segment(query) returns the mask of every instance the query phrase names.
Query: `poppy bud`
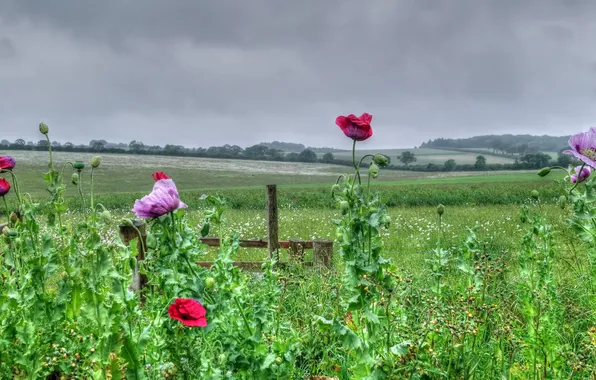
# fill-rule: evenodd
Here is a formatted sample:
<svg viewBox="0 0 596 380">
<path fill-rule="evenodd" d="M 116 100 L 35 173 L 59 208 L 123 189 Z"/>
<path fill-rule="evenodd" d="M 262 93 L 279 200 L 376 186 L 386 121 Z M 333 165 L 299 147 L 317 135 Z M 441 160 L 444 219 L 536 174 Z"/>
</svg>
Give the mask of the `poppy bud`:
<svg viewBox="0 0 596 380">
<path fill-rule="evenodd" d="M 211 277 L 208 277 L 205 281 L 205 285 L 206 289 L 210 290 L 214 288 L 215 284 L 215 279 Z"/>
<path fill-rule="evenodd" d="M 121 226 L 133 226 L 133 224 L 132 220 L 128 219 L 122 219 L 120 223 Z"/>
<path fill-rule="evenodd" d="M 75 161 L 73 165 L 73 168 L 79 171 L 81 171 L 83 168 L 84 170 L 85 164 L 81 161 Z"/>
<path fill-rule="evenodd" d="M 98 168 L 101 163 L 101 157 L 99 156 L 94 156 L 91 160 L 91 164 L 92 168 Z"/>
<path fill-rule="evenodd" d="M 369 174 L 370 174 L 372 178 L 377 178 L 379 174 L 379 166 L 375 163 L 373 161 L 369 167 Z"/>
<path fill-rule="evenodd" d="M 537 199 L 539 198 L 539 192 L 536 190 L 532 190 L 531 193 L 532 198 Z"/>
<path fill-rule="evenodd" d="M 17 223 L 19 220 L 20 219 L 19 216 L 16 212 L 12 212 L 10 216 L 10 221 L 13 225 Z"/>
<path fill-rule="evenodd" d="M 47 135 L 49 131 L 49 130 L 48 126 L 44 123 L 43 122 L 39 124 L 39 130 L 42 134 Z"/>
<path fill-rule="evenodd" d="M 373 158 L 373 160 L 378 166 L 383 167 L 387 166 L 389 163 L 388 157 L 381 154 L 376 154 Z"/>
<path fill-rule="evenodd" d="M 382 219 L 382 223 L 385 228 L 389 228 L 391 221 L 391 217 L 388 215 L 384 215 Z"/>
<path fill-rule="evenodd" d="M 100 213 L 100 217 L 104 223 L 110 223 L 111 219 L 111 214 L 108 210 L 104 210 L 104 211 Z"/>
<path fill-rule="evenodd" d="M 78 185 L 79 181 L 79 175 L 76 171 L 75 173 L 73 173 L 71 177 L 71 181 L 73 185 Z"/>
<path fill-rule="evenodd" d="M 549 167 L 544 167 L 537 173 L 540 177 L 544 177 L 550 173 L 551 172 L 551 168 Z"/>
<path fill-rule="evenodd" d="M 338 184 L 336 184 L 332 186 L 332 193 L 335 194 L 337 192 L 339 192 L 341 188 L 340 187 Z"/>
<path fill-rule="evenodd" d="M 342 214 L 343 215 L 344 215 L 348 214 L 349 210 L 349 203 L 346 201 L 341 201 L 340 204 L 340 210 Z"/>
<path fill-rule="evenodd" d="M 557 203 L 561 209 L 565 209 L 567 204 L 567 200 L 566 196 L 562 195 L 559 198 Z"/>
<path fill-rule="evenodd" d="M 445 206 L 441 204 L 439 204 L 436 209 L 437 213 L 439 216 L 443 215 L 443 214 L 445 211 Z"/>
<path fill-rule="evenodd" d="M 281 357 L 277 356 L 279 357 L 276 357 L 275 361 L 277 365 L 279 365 L 283 362 L 282 361 Z"/>
<path fill-rule="evenodd" d="M 137 261 L 135 257 L 130 257 L 129 259 L 129 263 L 130 269 L 134 272 L 136 269 Z"/>
</svg>

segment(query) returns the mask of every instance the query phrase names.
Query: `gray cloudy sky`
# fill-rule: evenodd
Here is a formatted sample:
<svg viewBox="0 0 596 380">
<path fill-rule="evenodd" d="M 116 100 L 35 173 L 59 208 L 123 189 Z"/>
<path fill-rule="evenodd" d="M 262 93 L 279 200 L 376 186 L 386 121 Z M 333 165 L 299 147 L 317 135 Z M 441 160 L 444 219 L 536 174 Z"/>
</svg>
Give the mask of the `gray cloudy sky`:
<svg viewBox="0 0 596 380">
<path fill-rule="evenodd" d="M 571 134 L 596 124 L 596 0 L 137 0 L 0 0 L 0 138 L 40 139 L 35 126 L 41 121 L 49 123 L 53 139 L 86 143 L 93 138 L 127 142 L 135 138 L 150 144 L 174 143 L 189 146 L 205 146 L 234 143 L 244 146 L 273 139 L 300 142 L 307 145 L 349 147 L 350 143 L 333 123 L 338 114 L 371 112 L 375 134 L 366 144 L 371 147 L 409 147 L 434 137 L 462 137 L 491 133 Z"/>
</svg>

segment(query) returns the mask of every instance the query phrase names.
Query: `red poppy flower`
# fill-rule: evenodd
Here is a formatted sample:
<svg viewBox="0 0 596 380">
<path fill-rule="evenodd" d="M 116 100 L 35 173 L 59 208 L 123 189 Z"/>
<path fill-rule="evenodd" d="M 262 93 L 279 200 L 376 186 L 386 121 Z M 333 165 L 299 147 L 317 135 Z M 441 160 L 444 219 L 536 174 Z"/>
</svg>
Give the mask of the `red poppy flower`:
<svg viewBox="0 0 596 380">
<path fill-rule="evenodd" d="M 13 170 L 15 166 L 15 160 L 13 157 L 9 156 L 0 156 L 0 170 Z"/>
<path fill-rule="evenodd" d="M 372 120 L 372 115 L 367 113 L 363 113 L 360 117 L 351 114 L 347 116 L 338 116 L 336 119 L 336 123 L 342 130 L 346 136 L 354 140 L 359 141 L 363 141 L 367 139 L 372 136 L 373 132 L 370 124 Z"/>
<path fill-rule="evenodd" d="M 169 176 L 164 173 L 164 172 L 159 171 L 153 174 L 152 175 L 153 179 L 156 181 L 167 179 L 171 179 Z"/>
<path fill-rule="evenodd" d="M 207 327 L 206 310 L 197 300 L 186 298 L 177 298 L 173 304 L 169 306 L 168 312 L 170 317 L 183 323 L 184 325 L 194 327 Z"/>
<path fill-rule="evenodd" d="M 5 179 L 4 178 L 0 178 L 0 197 L 2 197 L 6 195 L 10 190 L 11 186 L 9 182 Z"/>
</svg>

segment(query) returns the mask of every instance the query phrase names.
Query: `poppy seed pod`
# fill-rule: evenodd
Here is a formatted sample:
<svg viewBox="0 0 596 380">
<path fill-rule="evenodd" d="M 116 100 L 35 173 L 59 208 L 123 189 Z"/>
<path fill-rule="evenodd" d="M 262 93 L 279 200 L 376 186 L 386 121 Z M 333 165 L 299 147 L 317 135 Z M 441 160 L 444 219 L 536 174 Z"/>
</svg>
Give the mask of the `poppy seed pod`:
<svg viewBox="0 0 596 380">
<path fill-rule="evenodd" d="M 389 163 L 387 156 L 380 154 L 376 154 L 373 158 L 373 160 L 378 166 L 383 167 L 387 166 Z"/>
<path fill-rule="evenodd" d="M 91 163 L 92 168 L 96 168 L 100 166 L 101 162 L 101 157 L 99 156 L 94 156 L 91 160 L 90 165 Z"/>
<path fill-rule="evenodd" d="M 49 131 L 49 130 L 48 126 L 44 123 L 43 122 L 39 124 L 39 130 L 42 134 L 47 135 Z"/>
<path fill-rule="evenodd" d="M 342 214 L 343 215 L 344 215 L 348 214 L 349 210 L 349 203 L 346 201 L 341 201 L 340 204 L 340 210 Z"/>
<path fill-rule="evenodd" d="M 372 178 L 377 178 L 379 174 L 379 166 L 373 162 L 369 167 L 369 174 L 370 174 Z"/>
<path fill-rule="evenodd" d="M 445 210 L 445 206 L 441 204 L 438 205 L 436 210 L 438 215 L 441 216 L 444 214 Z"/>
<path fill-rule="evenodd" d="M 537 199 L 539 198 L 539 192 L 536 190 L 532 190 L 531 193 L 532 198 Z"/>
<path fill-rule="evenodd" d="M 81 161 L 75 161 L 73 165 L 73 168 L 79 171 L 81 171 L 83 168 L 84 170 L 85 164 Z"/>
<path fill-rule="evenodd" d="M 205 281 L 205 287 L 210 290 L 214 288 L 215 284 L 215 279 L 212 277 L 208 277 Z"/>
</svg>

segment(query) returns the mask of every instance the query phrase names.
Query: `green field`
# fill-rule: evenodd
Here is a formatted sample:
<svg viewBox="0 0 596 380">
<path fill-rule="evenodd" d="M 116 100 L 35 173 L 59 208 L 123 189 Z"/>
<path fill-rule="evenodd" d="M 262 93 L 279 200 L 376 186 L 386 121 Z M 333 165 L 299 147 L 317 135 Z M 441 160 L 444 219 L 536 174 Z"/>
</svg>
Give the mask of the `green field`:
<svg viewBox="0 0 596 380">
<path fill-rule="evenodd" d="M 224 195 L 235 209 L 258 209 L 264 207 L 263 186 L 267 184 L 278 184 L 280 188 L 280 206 L 285 208 L 300 207 L 319 208 L 331 208 L 336 207 L 329 194 L 330 185 L 339 175 L 348 171 L 349 167 L 320 164 L 292 163 L 129 155 L 102 155 L 102 165 L 95 172 L 95 190 L 100 202 L 110 209 L 129 209 L 134 201 L 150 191 L 154 182 L 150 175 L 157 170 L 163 170 L 175 180 L 185 202 L 194 207 L 201 207 L 203 203 L 199 199 L 203 193 L 214 193 Z M 543 200 L 550 202 L 558 196 L 557 186 L 553 181 L 554 176 L 539 178 L 534 171 L 522 171 L 425 173 L 406 171 L 383 170 L 378 180 L 373 181 L 373 186 L 390 206 L 431 206 L 440 203 L 448 205 L 517 204 L 525 200 L 534 188 L 543 192 Z M 47 154 L 40 152 L 10 152 L 17 160 L 16 172 L 21 186 L 35 198 L 43 198 L 47 192 L 41 175 L 47 170 Z M 58 167 L 65 167 L 65 175 L 67 203 L 73 208 L 82 208 L 76 187 L 68 182 L 73 169 L 63 163 L 79 160 L 89 162 L 92 154 L 73 154 L 60 152 L 53 155 Z M 82 172 L 82 187 L 86 192 L 89 188 L 89 166 Z M 8 201 L 13 202 L 14 198 L 9 197 Z"/>
<path fill-rule="evenodd" d="M 429 164 L 442 165 L 449 159 L 454 159 L 457 164 L 474 164 L 478 155 L 477 153 L 468 153 L 464 152 L 439 149 L 421 148 L 417 149 L 395 149 L 373 150 L 358 150 L 358 157 L 369 154 L 381 153 L 391 158 L 393 164 L 399 164 L 397 157 L 405 151 L 409 151 L 415 154 L 417 158 L 416 165 L 425 165 Z M 514 163 L 514 158 L 486 155 L 487 164 L 499 164 Z M 333 152 L 334 158 L 341 160 L 352 160 L 352 155 L 351 151 Z M 323 153 L 318 155 L 322 157 Z"/>
<path fill-rule="evenodd" d="M 118 155 L 105 155 L 95 178 L 97 201 L 112 211 L 91 212 L 89 167 L 83 173 L 83 200 L 69 183 L 64 204 L 52 201 L 41 178 L 47 155 L 15 152 L 21 191 L 29 193 L 36 202 L 23 202 L 23 221 L 12 220 L 0 239 L 0 378 L 128 378 L 132 379 L 199 378 L 315 379 L 315 375 L 342 379 L 579 379 L 596 377 L 596 279 L 594 247 L 589 234 L 579 234 L 569 227 L 570 218 L 583 223 L 593 213 L 592 196 L 562 209 L 556 202 L 561 193 L 560 172 L 541 179 L 535 172 L 423 173 L 384 170 L 370 190 L 355 183 L 342 184 L 334 200 L 329 192 L 337 176 L 351 168 L 330 165 Z M 266 239 L 265 188 L 268 183 L 278 183 L 279 239 L 333 240 L 331 267 L 311 267 L 293 260 L 288 249 L 280 252 L 283 267 L 269 266 L 267 249 L 239 248 L 238 239 Z M 188 209 L 145 221 L 148 235 L 143 245 L 127 247 L 119 240 L 120 223 L 134 217 L 130 210 L 135 200 L 150 192 L 154 183 L 150 173 L 160 169 L 172 176 Z M 206 247 L 198 240 L 208 220 L 211 226 L 208 235 L 225 237 L 223 248 Z M 140 262 L 149 284 L 140 293 L 131 290 L 134 267 Z M 233 267 L 233 261 L 266 261 L 258 275 Z M 203 193 L 222 196 L 227 202 L 227 210 L 200 199 Z M 91 155 L 71 155 L 55 154 L 55 162 L 91 159 Z M 147 249 L 142 263 L 136 259 L 138 246 Z M 209 269 L 193 264 L 198 261 L 211 261 Z M 7 196 L 11 206 L 16 206 L 14 190 Z M 439 204 L 447 205 L 440 218 L 436 208 Z M 67 167 L 64 178 L 70 179 L 71 169 Z M 314 259 L 308 249 L 304 260 Z M 583 226 L 589 232 L 594 221 Z"/>
</svg>

